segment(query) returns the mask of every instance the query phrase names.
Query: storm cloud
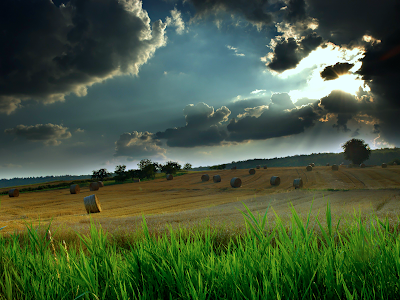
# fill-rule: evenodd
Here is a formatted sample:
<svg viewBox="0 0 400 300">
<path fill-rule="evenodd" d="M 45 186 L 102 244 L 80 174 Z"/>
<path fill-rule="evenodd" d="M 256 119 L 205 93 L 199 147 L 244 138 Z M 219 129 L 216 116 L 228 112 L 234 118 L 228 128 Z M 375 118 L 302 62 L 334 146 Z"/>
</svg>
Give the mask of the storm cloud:
<svg viewBox="0 0 400 300">
<path fill-rule="evenodd" d="M 58 125 L 49 123 L 47 124 L 40 124 L 29 126 L 21 125 L 17 125 L 16 127 L 3 130 L 7 134 L 11 134 L 16 136 L 25 138 L 30 141 L 37 142 L 43 142 L 47 146 L 56 146 L 61 144 L 60 139 L 67 139 L 72 136 L 67 127 L 63 127 L 62 125 Z"/>
<path fill-rule="evenodd" d="M 359 113 L 364 113 L 371 114 L 374 108 L 373 102 L 370 101 L 370 98 L 364 97 L 360 99 L 353 95 L 344 92 L 340 90 L 334 90 L 327 96 L 320 99 L 319 106 L 321 108 L 323 108 L 325 114 L 334 113 L 337 117 L 337 123 L 332 126 L 341 129 L 345 132 L 350 131 L 347 126 L 348 121 L 352 119 L 356 115 Z"/>
<path fill-rule="evenodd" d="M 134 131 L 131 133 L 128 132 L 121 135 L 119 139 L 115 143 L 116 147 L 114 156 L 124 156 L 128 157 L 128 160 L 141 159 L 144 157 L 159 156 L 163 156 L 166 151 L 163 147 L 162 149 L 162 144 L 160 140 L 156 138 L 154 134 L 149 132 L 140 132 Z"/>
<path fill-rule="evenodd" d="M 340 75 L 348 74 L 350 69 L 354 66 L 354 64 L 344 63 L 336 63 L 336 64 L 332 66 L 328 66 L 324 68 L 320 75 L 325 80 L 333 80 L 339 78 Z"/>
<path fill-rule="evenodd" d="M 282 72 L 288 69 L 295 68 L 298 64 L 304 57 L 308 56 L 310 52 L 314 50 L 323 43 L 322 38 L 315 33 L 311 33 L 306 36 L 303 36 L 301 40 L 297 40 L 291 37 L 286 39 L 277 38 L 276 44 L 273 48 L 273 52 L 271 56 L 270 54 L 271 61 L 266 65 L 271 69 L 278 72 Z"/>
<path fill-rule="evenodd" d="M 166 45 L 165 29 L 166 25 L 159 20 L 150 25 L 150 19 L 139 0 L 101 0 L 72 0 L 58 7 L 50 0 L 24 1 L 22 6 L 20 1 L 5 0 L 0 2 L 0 66 L 0 112 L 9 114 L 21 106 L 23 100 L 33 99 L 45 103 L 64 101 L 66 95 L 73 93 L 78 96 L 85 96 L 89 86 L 115 76 L 127 74 L 137 75 L 141 65 L 145 64 L 158 48 Z M 181 28 L 177 12 L 174 18 L 175 25 Z"/>
<path fill-rule="evenodd" d="M 222 107 L 214 111 L 214 108 L 204 103 L 199 103 L 195 105 L 190 104 L 185 107 L 184 112 L 186 123 L 186 127 L 170 128 L 162 132 L 157 132 L 156 135 L 158 139 L 167 139 L 166 145 L 170 147 L 185 147 L 208 146 L 213 146 L 220 145 L 227 137 L 227 133 L 225 127 L 221 124 L 228 121 L 228 117 L 231 113 L 229 109 L 225 106 Z"/>
</svg>

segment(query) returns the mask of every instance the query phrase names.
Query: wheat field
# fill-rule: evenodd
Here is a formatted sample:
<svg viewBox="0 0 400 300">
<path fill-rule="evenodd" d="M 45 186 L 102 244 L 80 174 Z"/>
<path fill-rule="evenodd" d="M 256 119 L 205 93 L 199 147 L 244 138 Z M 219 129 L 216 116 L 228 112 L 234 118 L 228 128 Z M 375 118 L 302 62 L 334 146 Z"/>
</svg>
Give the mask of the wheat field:
<svg viewBox="0 0 400 300">
<path fill-rule="evenodd" d="M 106 186 L 97 191 L 89 191 L 89 187 L 82 187 L 80 194 L 70 194 L 69 188 L 20 194 L 18 198 L 1 197 L 0 216 L 0 226 L 8 226 L 2 230 L 2 234 L 25 230 L 25 223 L 37 225 L 40 219 L 41 224 L 47 224 L 52 218 L 52 227 L 68 228 L 82 232 L 87 231 L 89 227 L 89 219 L 83 203 L 83 198 L 92 194 L 96 194 L 101 204 L 103 212 L 90 215 L 107 230 L 134 230 L 140 226 L 143 214 L 146 218 L 149 229 L 162 229 L 167 223 L 175 227 L 181 225 L 189 227 L 199 223 L 207 217 L 213 225 L 225 223 L 244 228 L 244 219 L 239 210 L 244 211 L 242 200 L 253 213 L 263 215 L 270 204 L 268 219 L 274 222 L 275 216 L 273 209 L 281 219 L 290 219 L 290 202 L 303 220 L 305 220 L 313 202 L 311 212 L 312 222 L 319 211 L 318 220 L 324 225 L 327 200 L 331 203 L 332 214 L 344 218 L 360 211 L 365 219 L 374 212 L 380 217 L 388 217 L 393 225 L 400 213 L 400 166 L 356 168 L 339 167 L 339 171 L 332 171 L 331 166 L 314 167 L 311 172 L 307 172 L 305 167 L 296 167 L 257 169 L 255 175 L 250 175 L 247 169 L 192 172 L 169 181 L 164 178 L 151 181 Z M 222 180 L 216 184 L 212 181 L 201 182 L 202 174 L 220 175 Z M 242 183 L 241 188 L 232 188 L 229 181 L 233 177 L 241 177 Z M 293 183 L 294 178 L 302 178 L 304 184 L 303 188 L 295 190 Z M 271 176 L 280 176 L 281 182 L 279 186 L 270 186 Z M 337 219 L 333 217 L 334 225 Z"/>
</svg>

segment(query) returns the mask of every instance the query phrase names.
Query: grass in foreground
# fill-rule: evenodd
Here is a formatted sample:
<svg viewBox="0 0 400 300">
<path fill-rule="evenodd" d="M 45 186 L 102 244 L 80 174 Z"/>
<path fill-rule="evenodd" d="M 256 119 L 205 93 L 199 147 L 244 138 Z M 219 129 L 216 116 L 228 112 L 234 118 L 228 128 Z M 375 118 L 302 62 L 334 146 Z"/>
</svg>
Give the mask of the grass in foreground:
<svg viewBox="0 0 400 300">
<path fill-rule="evenodd" d="M 329 201 L 326 212 L 327 220 L 327 229 L 317 221 L 322 234 L 317 234 L 309 225 L 311 210 L 305 225 L 292 207 L 291 231 L 284 227 L 278 215 L 274 229 L 268 226 L 267 211 L 262 220 L 258 215 L 258 221 L 245 205 L 247 212 L 242 212 L 247 223 L 246 234 L 226 237 L 223 232 L 206 228 L 190 231 L 180 229 L 161 236 L 150 235 L 144 216 L 141 235 L 128 243 L 122 236 L 113 237 L 91 222 L 90 235 L 84 236 L 78 235 L 80 248 L 68 247 L 66 243 L 58 242 L 28 226 L 28 240 L 16 235 L 0 238 L 0 299 L 399 299 L 400 245 L 396 227 L 389 226 L 388 220 L 371 222 L 368 231 L 360 218 L 348 225 L 346 231 L 340 232 L 332 226 Z"/>
</svg>

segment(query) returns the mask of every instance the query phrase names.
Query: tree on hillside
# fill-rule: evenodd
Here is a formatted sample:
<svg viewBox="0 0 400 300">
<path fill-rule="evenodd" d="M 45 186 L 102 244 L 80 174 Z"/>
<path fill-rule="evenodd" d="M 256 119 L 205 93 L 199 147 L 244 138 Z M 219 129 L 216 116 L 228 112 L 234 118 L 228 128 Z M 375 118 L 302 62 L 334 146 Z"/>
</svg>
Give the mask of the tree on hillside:
<svg viewBox="0 0 400 300">
<path fill-rule="evenodd" d="M 126 165 L 117 165 L 115 169 L 115 174 L 114 178 L 116 181 L 123 182 L 128 179 L 129 174 L 128 173 L 126 170 Z"/>
<path fill-rule="evenodd" d="M 192 165 L 190 163 L 186 163 L 183 168 L 184 170 L 188 170 L 192 169 Z"/>
<path fill-rule="evenodd" d="M 105 178 L 111 176 L 110 172 L 109 174 L 106 168 L 105 170 L 104 168 L 102 169 L 100 169 L 96 171 L 97 170 L 93 170 L 93 173 L 91 177 L 93 179 L 97 179 L 101 181 Z"/>
<path fill-rule="evenodd" d="M 348 141 L 341 147 L 344 149 L 344 158 L 353 162 L 353 164 L 360 164 L 369 158 L 371 151 L 368 144 L 365 144 L 364 140 L 358 139 L 352 139 Z"/>
<path fill-rule="evenodd" d="M 176 174 L 176 172 L 182 169 L 182 167 L 179 163 L 171 161 L 169 161 L 161 167 L 161 172 L 168 174 Z"/>
<path fill-rule="evenodd" d="M 161 165 L 156 162 L 153 162 L 149 159 L 142 159 L 138 164 L 138 165 L 140 169 L 140 175 L 139 177 L 140 179 L 145 178 L 155 178 L 155 174 L 161 169 Z"/>
</svg>

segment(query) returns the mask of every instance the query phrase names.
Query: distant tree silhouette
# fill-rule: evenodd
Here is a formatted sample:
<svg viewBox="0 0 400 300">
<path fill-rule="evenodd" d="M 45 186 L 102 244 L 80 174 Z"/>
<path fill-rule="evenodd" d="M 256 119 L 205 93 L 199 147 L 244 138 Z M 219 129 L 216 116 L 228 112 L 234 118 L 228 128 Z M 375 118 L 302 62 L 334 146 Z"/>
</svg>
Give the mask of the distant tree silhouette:
<svg viewBox="0 0 400 300">
<path fill-rule="evenodd" d="M 168 174 L 176 174 L 176 172 L 182 169 L 182 167 L 179 163 L 171 161 L 169 161 L 164 165 L 162 166 L 161 171 L 162 172 Z"/>
<path fill-rule="evenodd" d="M 186 163 L 183 168 L 184 170 L 188 170 L 192 169 L 192 164 L 188 163 Z"/>
<path fill-rule="evenodd" d="M 105 170 L 104 168 L 102 169 L 100 169 L 96 171 L 97 170 L 93 170 L 93 173 L 91 177 L 93 179 L 98 179 L 102 181 L 105 178 L 111 176 L 110 172 L 109 174 L 106 168 Z"/>
<path fill-rule="evenodd" d="M 365 144 L 364 140 L 358 139 L 352 139 L 348 141 L 341 147 L 344 149 L 344 158 L 351 161 L 355 164 L 360 164 L 369 158 L 371 151 L 368 144 Z"/>
<path fill-rule="evenodd" d="M 117 181 L 122 182 L 123 182 L 128 179 L 129 174 L 128 173 L 126 170 L 126 165 L 119 165 L 117 166 L 116 166 L 114 179 Z"/>
</svg>

